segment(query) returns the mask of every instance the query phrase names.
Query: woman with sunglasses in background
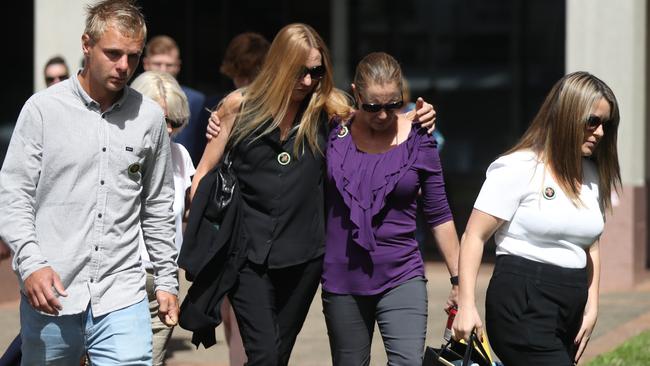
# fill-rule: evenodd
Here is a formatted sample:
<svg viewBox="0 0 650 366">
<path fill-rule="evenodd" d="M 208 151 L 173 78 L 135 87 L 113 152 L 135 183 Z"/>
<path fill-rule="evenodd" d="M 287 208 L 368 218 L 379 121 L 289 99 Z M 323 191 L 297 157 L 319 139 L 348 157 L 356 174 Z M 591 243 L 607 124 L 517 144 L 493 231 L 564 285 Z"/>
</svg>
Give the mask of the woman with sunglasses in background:
<svg viewBox="0 0 650 366">
<path fill-rule="evenodd" d="M 462 239 L 460 259 L 459 307 L 454 326 L 455 337 L 468 339 L 474 329 L 480 337 L 483 326 L 477 311 L 474 294 L 477 274 L 485 241 L 495 234 L 497 261 L 487 292 L 486 305 L 486 326 L 492 347 L 505 366 L 519 365 L 542 366 L 550 365 L 567 366 L 577 363 L 588 342 L 597 319 L 600 264 L 598 241 L 604 226 L 605 211 L 611 208 L 611 192 L 621 186 L 617 152 L 618 104 L 612 91 L 603 81 L 586 72 L 575 72 L 564 77 L 553 87 L 527 131 L 517 144 L 491 164 Z"/>
<path fill-rule="evenodd" d="M 403 116 L 397 114 L 403 104 L 401 68 L 393 57 L 382 51 L 365 56 L 357 66 L 352 90 L 359 109 L 331 131 L 327 148 L 326 213 L 326 241 L 322 280 L 322 299 L 334 365 L 369 365 L 371 344 L 375 322 L 379 326 L 388 358 L 388 365 L 418 365 L 422 364 L 427 322 L 427 295 L 424 265 L 415 237 L 418 190 L 422 190 L 423 208 L 427 221 L 444 259 L 453 282 L 457 275 L 458 239 L 446 196 L 441 165 L 434 138 Z M 457 286 L 452 285 L 447 308 L 456 304 Z"/>
<path fill-rule="evenodd" d="M 324 247 L 324 195 L 325 153 L 329 119 L 335 116 L 347 116 L 350 110 L 346 96 L 333 87 L 332 67 L 327 47 L 314 29 L 304 24 L 291 24 L 280 30 L 273 41 L 260 72 L 250 85 L 229 95 L 211 119 L 220 125 L 207 146 L 198 168 L 193 187 L 194 193 L 200 179 L 218 162 L 227 148 L 233 159 L 232 166 L 238 181 L 243 203 L 247 261 L 239 273 L 238 282 L 228 295 L 236 315 L 248 359 L 247 365 L 287 365 L 297 336 L 303 324 L 321 276 Z M 426 104 L 413 115 L 432 125 L 435 114 L 431 105 Z"/>
</svg>

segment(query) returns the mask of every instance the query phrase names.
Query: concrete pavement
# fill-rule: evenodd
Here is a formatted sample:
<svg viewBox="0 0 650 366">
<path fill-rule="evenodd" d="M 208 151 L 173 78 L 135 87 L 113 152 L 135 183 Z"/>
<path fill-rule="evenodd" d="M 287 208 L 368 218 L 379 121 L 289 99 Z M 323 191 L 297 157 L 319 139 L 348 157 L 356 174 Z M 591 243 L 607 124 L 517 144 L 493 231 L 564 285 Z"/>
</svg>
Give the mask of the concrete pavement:
<svg viewBox="0 0 650 366">
<path fill-rule="evenodd" d="M 601 353 L 609 351 L 630 337 L 650 328 L 650 281 L 630 290 L 611 292 L 601 294 L 599 319 L 590 344 L 581 364 Z M 302 331 L 298 339 L 289 365 L 312 366 L 331 365 L 331 361 L 325 323 L 323 318 L 319 292 L 315 298 Z M 218 344 L 207 350 L 202 348 L 198 350 L 190 343 L 191 334 L 177 327 L 174 331 L 169 350 L 167 366 L 228 366 L 227 350 L 221 328 L 216 329 Z M 429 314 L 427 344 L 438 346 L 441 342 L 446 316 L 442 309 L 449 290 L 448 279 L 444 266 L 440 263 L 427 263 L 427 269 L 429 300 Z M 0 349 L 4 350 L 19 330 L 18 302 L 8 301 L 0 305 Z M 482 266 L 479 276 L 477 295 L 481 312 L 485 292 L 493 267 L 487 264 Z M 373 340 L 371 365 L 386 365 L 386 358 L 378 331 L 377 329 Z M 181 291 L 186 291 L 188 284 L 183 282 Z"/>
</svg>

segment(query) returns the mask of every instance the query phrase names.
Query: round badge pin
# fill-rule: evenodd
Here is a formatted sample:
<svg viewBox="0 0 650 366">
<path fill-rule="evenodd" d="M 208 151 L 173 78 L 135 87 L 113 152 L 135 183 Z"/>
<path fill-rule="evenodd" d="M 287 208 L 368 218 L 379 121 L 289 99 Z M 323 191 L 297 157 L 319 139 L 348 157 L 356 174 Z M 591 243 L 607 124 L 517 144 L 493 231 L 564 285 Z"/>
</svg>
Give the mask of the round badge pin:
<svg viewBox="0 0 650 366">
<path fill-rule="evenodd" d="M 134 163 L 130 165 L 129 164 L 128 171 L 131 174 L 137 174 L 140 170 L 140 164 L 138 163 Z"/>
<path fill-rule="evenodd" d="M 349 132 L 349 130 L 347 126 L 342 126 L 338 132 L 337 136 L 340 138 L 346 137 Z"/>
<path fill-rule="evenodd" d="M 544 198 L 548 200 L 552 200 L 556 197 L 556 193 L 553 187 L 545 187 L 543 193 Z"/>
<path fill-rule="evenodd" d="M 277 160 L 279 164 L 284 166 L 289 164 L 291 160 L 291 157 L 289 153 L 287 152 L 283 152 L 279 154 L 278 153 Z"/>
</svg>

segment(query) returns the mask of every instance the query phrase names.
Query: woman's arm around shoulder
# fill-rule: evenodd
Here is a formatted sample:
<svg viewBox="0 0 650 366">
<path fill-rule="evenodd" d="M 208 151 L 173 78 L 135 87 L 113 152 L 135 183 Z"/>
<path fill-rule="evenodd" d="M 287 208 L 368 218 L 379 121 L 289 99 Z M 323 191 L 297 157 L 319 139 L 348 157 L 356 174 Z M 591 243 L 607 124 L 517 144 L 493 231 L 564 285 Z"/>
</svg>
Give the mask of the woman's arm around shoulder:
<svg viewBox="0 0 650 366">
<path fill-rule="evenodd" d="M 219 119 L 221 128 L 219 135 L 208 141 L 201 159 L 198 165 L 192 182 L 192 186 L 190 192 L 190 198 L 193 197 L 200 181 L 221 159 L 237 115 L 239 111 L 243 98 L 242 94 L 238 90 L 227 96 L 217 111 L 212 113 L 210 119 Z"/>
</svg>

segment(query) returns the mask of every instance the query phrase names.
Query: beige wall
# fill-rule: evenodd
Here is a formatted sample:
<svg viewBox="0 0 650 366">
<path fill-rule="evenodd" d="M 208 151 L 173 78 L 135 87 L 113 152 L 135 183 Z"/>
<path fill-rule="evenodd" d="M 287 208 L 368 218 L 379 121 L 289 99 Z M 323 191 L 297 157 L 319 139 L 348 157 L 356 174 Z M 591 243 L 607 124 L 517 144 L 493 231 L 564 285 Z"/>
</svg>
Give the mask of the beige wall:
<svg viewBox="0 0 650 366">
<path fill-rule="evenodd" d="M 34 35 L 34 92 L 45 88 L 43 77 L 43 68 L 48 59 L 59 54 L 65 58 L 73 75 L 79 67 L 82 58 L 81 45 L 81 37 L 84 27 L 84 7 L 91 0 L 34 0 L 34 22 L 35 26 Z"/>
<path fill-rule="evenodd" d="M 623 191 L 617 200 L 612 215 L 608 215 L 605 233 L 601 239 L 602 283 L 604 289 L 618 289 L 629 288 L 648 277 L 646 262 L 648 254 L 648 178 L 647 127 L 648 74 L 647 59 L 648 10 L 646 0 L 567 0 L 566 73 L 581 70 L 589 71 L 605 81 L 613 90 L 619 102 L 621 118 L 618 143 L 619 159 L 623 184 Z"/>
<path fill-rule="evenodd" d="M 566 73 L 581 70 L 589 71 L 605 81 L 613 90 L 620 104 L 621 120 L 619 131 L 619 150 L 623 182 L 627 185 L 645 185 L 645 157 L 646 101 L 646 78 L 647 70 L 646 63 L 646 0 L 567 0 Z"/>
</svg>

